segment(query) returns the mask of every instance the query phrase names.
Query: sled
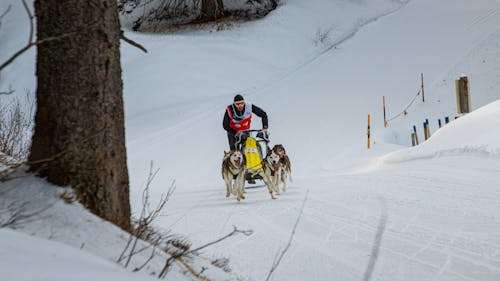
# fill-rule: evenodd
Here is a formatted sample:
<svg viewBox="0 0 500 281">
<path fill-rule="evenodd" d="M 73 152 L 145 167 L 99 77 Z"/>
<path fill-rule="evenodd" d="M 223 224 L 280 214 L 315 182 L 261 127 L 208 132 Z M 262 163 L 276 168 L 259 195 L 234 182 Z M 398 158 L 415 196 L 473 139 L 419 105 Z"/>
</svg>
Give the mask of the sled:
<svg viewBox="0 0 500 281">
<path fill-rule="evenodd" d="M 261 143 L 265 143 L 265 147 L 268 147 L 269 139 L 267 133 L 261 130 L 248 130 L 240 133 L 239 138 L 236 143 L 238 149 L 245 155 L 246 159 L 246 165 L 247 171 L 245 175 L 245 178 L 249 184 L 255 184 L 255 180 L 262 180 L 262 178 L 258 173 L 263 170 L 262 162 L 264 157 L 262 151 Z"/>
</svg>

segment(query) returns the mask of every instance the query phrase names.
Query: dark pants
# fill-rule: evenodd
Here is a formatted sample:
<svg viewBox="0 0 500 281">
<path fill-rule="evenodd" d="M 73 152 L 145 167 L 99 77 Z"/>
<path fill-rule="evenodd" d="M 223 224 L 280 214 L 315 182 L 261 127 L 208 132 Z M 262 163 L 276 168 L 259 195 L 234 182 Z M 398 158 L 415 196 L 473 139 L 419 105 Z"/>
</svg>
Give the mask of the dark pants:
<svg viewBox="0 0 500 281">
<path fill-rule="evenodd" d="M 236 150 L 236 137 L 233 135 L 229 133 L 227 133 L 229 145 L 230 146 L 230 150 Z"/>
</svg>

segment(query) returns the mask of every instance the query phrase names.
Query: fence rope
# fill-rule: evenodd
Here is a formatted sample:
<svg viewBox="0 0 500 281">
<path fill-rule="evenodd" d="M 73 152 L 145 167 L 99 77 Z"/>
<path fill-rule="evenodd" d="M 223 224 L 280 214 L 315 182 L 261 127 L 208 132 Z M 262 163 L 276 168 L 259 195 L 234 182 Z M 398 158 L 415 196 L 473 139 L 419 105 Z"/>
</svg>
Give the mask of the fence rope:
<svg viewBox="0 0 500 281">
<path fill-rule="evenodd" d="M 388 123 L 393 120 L 401 116 L 402 115 L 406 115 L 408 114 L 408 110 L 413 104 L 419 95 L 420 95 L 421 91 L 420 89 L 415 96 L 407 106 L 401 112 L 390 118 L 385 121 Z"/>
</svg>

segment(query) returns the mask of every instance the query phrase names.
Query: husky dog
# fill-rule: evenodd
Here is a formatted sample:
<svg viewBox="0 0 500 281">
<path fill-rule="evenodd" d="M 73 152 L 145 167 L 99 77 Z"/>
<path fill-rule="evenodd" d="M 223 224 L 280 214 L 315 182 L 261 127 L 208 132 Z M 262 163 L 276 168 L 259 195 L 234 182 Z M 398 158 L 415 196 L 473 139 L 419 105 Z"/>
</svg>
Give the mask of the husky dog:
<svg viewBox="0 0 500 281">
<path fill-rule="evenodd" d="M 276 199 L 276 198 L 273 193 L 279 194 L 279 190 L 277 186 L 273 181 L 272 179 L 266 171 L 266 162 L 265 159 L 262 163 L 262 168 L 264 169 L 248 169 L 249 173 L 254 173 L 255 175 L 259 175 L 262 179 L 267 187 L 269 193 L 272 199 Z"/>
<path fill-rule="evenodd" d="M 267 150 L 267 154 L 263 161 L 263 165 L 264 173 L 266 176 L 271 182 L 273 187 L 273 191 L 277 194 L 280 194 L 279 189 L 279 175 L 281 174 L 280 159 L 279 155 L 273 150 L 268 147 Z"/>
<path fill-rule="evenodd" d="M 244 155 L 241 151 L 237 150 L 232 150 L 229 152 L 224 151 L 224 156 L 222 164 L 222 176 L 225 182 L 226 186 L 226 197 L 229 197 L 231 193 L 237 197 L 237 201 L 240 201 L 241 199 L 245 199 L 244 194 L 245 177 L 246 167 L 246 159 Z"/>
<path fill-rule="evenodd" d="M 272 149 L 268 148 L 267 154 L 265 159 L 266 167 L 266 173 L 268 173 L 275 184 L 278 190 L 279 195 L 279 185 L 281 182 L 283 192 L 287 191 L 286 190 L 286 183 L 288 179 L 292 183 L 291 172 L 291 164 L 289 159 L 284 148 L 282 144 L 276 144 Z"/>
</svg>

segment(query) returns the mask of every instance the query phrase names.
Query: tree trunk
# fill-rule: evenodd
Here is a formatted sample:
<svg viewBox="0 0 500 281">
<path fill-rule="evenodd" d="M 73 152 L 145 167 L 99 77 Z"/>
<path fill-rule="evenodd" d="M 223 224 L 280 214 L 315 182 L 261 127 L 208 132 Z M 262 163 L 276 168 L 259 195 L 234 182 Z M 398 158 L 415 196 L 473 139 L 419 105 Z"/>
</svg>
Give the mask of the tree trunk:
<svg viewBox="0 0 500 281">
<path fill-rule="evenodd" d="M 31 169 L 55 185 L 73 187 L 81 203 L 97 215 L 116 224 L 125 229 L 130 229 L 129 182 L 126 160 L 124 117 L 119 42 L 121 33 L 118 17 L 116 0 L 61 1 L 35 0 L 35 8 L 38 40 L 75 32 L 76 34 L 39 45 L 36 70 L 38 87 L 37 92 L 37 111 L 35 119 L 35 130 L 30 154 Z"/>
<path fill-rule="evenodd" d="M 198 20 L 199 22 L 203 22 L 212 21 L 221 18 L 224 14 L 224 10 L 223 1 L 221 0 L 202 0 L 201 3 L 201 14 Z"/>
</svg>

